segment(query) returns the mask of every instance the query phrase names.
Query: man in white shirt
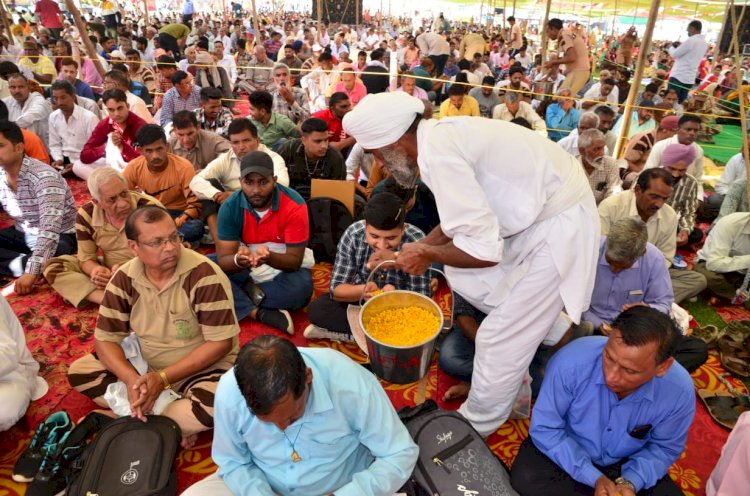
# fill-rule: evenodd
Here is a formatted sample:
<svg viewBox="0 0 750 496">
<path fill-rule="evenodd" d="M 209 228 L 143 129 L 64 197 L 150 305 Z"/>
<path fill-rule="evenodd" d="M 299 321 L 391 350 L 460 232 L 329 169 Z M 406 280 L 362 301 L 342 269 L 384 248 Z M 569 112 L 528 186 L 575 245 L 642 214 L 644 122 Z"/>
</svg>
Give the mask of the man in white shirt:
<svg viewBox="0 0 750 496">
<path fill-rule="evenodd" d="M 697 194 L 699 203 L 702 203 L 704 199 L 703 176 L 704 166 L 703 162 L 704 156 L 703 149 L 695 143 L 701 126 L 701 118 L 696 115 L 686 114 L 679 118 L 677 134 L 673 137 L 655 143 L 646 163 L 644 169 L 656 168 L 661 166 L 663 154 L 668 145 L 676 143 L 692 146 L 696 154 L 695 159 L 688 167 L 687 172 L 698 181 L 698 189 Z"/>
<path fill-rule="evenodd" d="M 602 103 L 608 103 L 614 110 L 618 111 L 618 100 L 617 95 L 612 91 L 616 86 L 616 81 L 612 79 L 606 79 L 592 85 L 584 95 L 581 104 L 581 109 L 586 110 Z"/>
<path fill-rule="evenodd" d="M 666 203 L 671 197 L 673 189 L 673 177 L 666 169 L 659 168 L 645 170 L 639 175 L 635 186 L 631 189 L 609 197 L 600 203 L 598 208 L 601 225 L 602 234 L 607 235 L 611 225 L 623 218 L 639 218 L 645 222 L 648 230 L 648 241 L 657 247 L 664 256 L 672 282 L 675 304 L 699 294 L 706 286 L 706 278 L 698 272 L 686 269 L 681 270 L 671 266 L 676 252 L 676 240 L 678 224 L 678 218 L 671 206 Z"/>
<path fill-rule="evenodd" d="M 507 92 L 505 95 L 505 103 L 496 106 L 493 111 L 492 118 L 509 122 L 517 118 L 523 118 L 530 124 L 532 129 L 542 136 L 547 137 L 547 130 L 545 121 L 536 112 L 530 104 L 522 100 L 520 93 L 514 92 Z"/>
<path fill-rule="evenodd" d="M 744 272 L 750 269 L 750 213 L 742 212 L 736 212 L 723 217 L 718 220 L 710 232 L 702 248 L 698 253 L 698 261 L 694 269 L 706 277 L 708 289 L 727 303 L 732 300 L 738 288 L 742 285 L 745 276 Z"/>
<path fill-rule="evenodd" d="M 224 42 L 220 39 L 214 40 L 214 57 L 219 67 L 223 67 L 226 71 L 232 84 L 235 84 L 238 76 L 236 62 L 232 56 L 225 52 Z"/>
<path fill-rule="evenodd" d="M 580 153 L 578 144 L 578 140 L 581 133 L 589 129 L 598 129 L 599 123 L 599 116 L 593 112 L 585 112 L 580 116 L 577 129 L 573 130 L 570 134 L 557 142 L 560 146 L 577 159 L 580 159 Z"/>
<path fill-rule="evenodd" d="M 747 178 L 743 153 L 741 152 L 733 156 L 726 164 L 723 171 L 714 188 L 714 193 L 706 198 L 704 210 L 704 214 L 707 213 L 712 218 L 717 216 L 723 202 L 724 198 L 728 192 L 731 185 L 738 180 L 743 180 Z"/>
<path fill-rule="evenodd" d="M 214 240 L 217 239 L 217 216 L 220 205 L 234 192 L 240 189 L 240 160 L 247 154 L 253 151 L 262 151 L 270 156 L 274 165 L 274 174 L 277 179 L 277 183 L 286 186 L 290 185 L 287 167 L 282 157 L 268 148 L 260 142 L 257 129 L 249 119 L 242 118 L 233 120 L 228 127 L 228 135 L 232 149 L 220 155 L 194 176 L 190 183 L 190 188 L 202 202 L 204 219 Z"/>
<path fill-rule="evenodd" d="M 698 67 L 708 48 L 705 38 L 701 33 L 702 28 L 702 24 L 699 20 L 694 20 L 689 23 L 687 30 L 688 38 L 684 43 L 675 42 L 669 50 L 669 55 L 674 59 L 674 63 L 670 73 L 668 88 L 677 90 L 678 103 L 681 103 L 688 98 L 688 93 L 695 83 L 698 72 Z"/>
<path fill-rule="evenodd" d="M 49 104 L 43 96 L 36 92 L 31 92 L 28 81 L 25 76 L 19 74 L 9 77 L 8 83 L 11 96 L 4 98 L 3 101 L 6 105 L 9 113 L 8 120 L 15 123 L 21 128 L 35 133 L 47 146 L 49 141 L 48 130 L 48 120 L 51 109 Z"/>
<path fill-rule="evenodd" d="M 344 130 L 382 161 L 400 185 L 413 185 L 416 174 L 433 191 L 442 222 L 421 242 L 404 244 L 397 256 L 396 267 L 410 274 L 423 274 L 433 262 L 443 263 L 452 288 L 487 316 L 478 332 L 470 395 L 458 411 L 483 435 L 490 435 L 508 418 L 517 393 L 535 352 L 564 307 L 573 321 L 579 323 L 582 311 L 588 307 L 593 287 L 599 243 L 599 229 L 595 204 L 582 166 L 549 140 L 505 121 L 470 118 L 423 120 L 424 103 L 402 91 L 367 96 L 343 119 Z M 395 253 L 385 251 L 376 253 L 374 259 L 394 259 Z M 497 149 L 515 160 L 497 162 Z"/>
<path fill-rule="evenodd" d="M 48 118 L 49 126 L 49 148 L 53 167 L 64 172 L 70 171 L 72 164 L 80 159 L 80 153 L 99 121 L 98 116 L 76 104 L 76 95 L 75 88 L 66 80 L 57 80 L 51 86 L 52 101 L 57 108 Z"/>
</svg>

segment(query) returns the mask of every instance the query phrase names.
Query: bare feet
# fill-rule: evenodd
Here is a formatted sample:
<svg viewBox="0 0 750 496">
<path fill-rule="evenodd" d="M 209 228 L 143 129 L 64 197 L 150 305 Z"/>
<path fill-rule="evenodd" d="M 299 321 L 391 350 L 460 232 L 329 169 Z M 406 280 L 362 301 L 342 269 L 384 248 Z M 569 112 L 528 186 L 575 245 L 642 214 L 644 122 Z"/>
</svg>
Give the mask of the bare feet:
<svg viewBox="0 0 750 496">
<path fill-rule="evenodd" d="M 181 442 L 181 447 L 184 449 L 190 449 L 195 445 L 197 438 L 197 434 L 193 434 L 188 436 L 183 436 Z"/>
<path fill-rule="evenodd" d="M 443 397 L 443 401 L 450 401 L 467 397 L 469 393 L 470 389 L 470 383 L 464 382 L 460 382 L 460 383 L 449 388 L 446 392 Z"/>
</svg>

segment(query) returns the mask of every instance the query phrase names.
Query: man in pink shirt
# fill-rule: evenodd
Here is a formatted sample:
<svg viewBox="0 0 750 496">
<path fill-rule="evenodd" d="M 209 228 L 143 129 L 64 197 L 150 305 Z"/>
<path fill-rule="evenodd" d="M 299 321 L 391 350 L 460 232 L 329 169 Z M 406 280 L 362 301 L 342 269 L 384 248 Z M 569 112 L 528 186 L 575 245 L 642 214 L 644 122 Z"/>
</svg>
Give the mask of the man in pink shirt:
<svg viewBox="0 0 750 496">
<path fill-rule="evenodd" d="M 63 17 L 62 13 L 57 3 L 52 0 L 39 0 L 36 4 L 35 11 L 35 15 L 43 27 L 49 29 L 54 39 L 60 39 L 60 35 L 63 27 L 62 21 Z"/>
<path fill-rule="evenodd" d="M 352 108 L 362 99 L 367 95 L 367 90 L 363 83 L 359 79 L 350 64 L 348 67 L 342 69 L 338 83 L 334 87 L 333 92 L 344 92 L 349 98 Z"/>
</svg>

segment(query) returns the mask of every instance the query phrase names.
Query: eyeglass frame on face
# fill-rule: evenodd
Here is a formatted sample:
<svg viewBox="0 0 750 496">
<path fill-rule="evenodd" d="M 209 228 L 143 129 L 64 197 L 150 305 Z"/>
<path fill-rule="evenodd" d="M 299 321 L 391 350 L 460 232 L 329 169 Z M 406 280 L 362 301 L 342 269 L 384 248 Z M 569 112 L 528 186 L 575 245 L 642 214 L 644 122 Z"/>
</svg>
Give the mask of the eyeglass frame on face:
<svg viewBox="0 0 750 496">
<path fill-rule="evenodd" d="M 148 242 L 142 242 L 136 239 L 135 242 L 139 245 L 144 245 L 155 250 L 160 250 L 164 248 L 168 243 L 172 243 L 174 245 L 181 245 L 184 240 L 184 235 L 178 232 L 174 232 L 169 238 L 158 238 Z"/>
</svg>

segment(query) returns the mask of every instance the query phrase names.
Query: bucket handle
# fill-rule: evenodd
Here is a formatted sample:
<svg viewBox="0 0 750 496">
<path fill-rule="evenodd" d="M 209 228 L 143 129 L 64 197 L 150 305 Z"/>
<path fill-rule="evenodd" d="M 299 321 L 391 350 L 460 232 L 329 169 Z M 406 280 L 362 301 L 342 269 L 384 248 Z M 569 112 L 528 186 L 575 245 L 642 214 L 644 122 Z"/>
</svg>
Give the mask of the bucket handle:
<svg viewBox="0 0 750 496">
<path fill-rule="evenodd" d="M 442 274 L 451 293 L 451 309 L 449 318 L 445 320 L 442 330 L 447 332 L 452 329 L 455 307 L 455 294 L 449 282 L 446 274 L 442 270 L 429 266 L 428 270 Z M 359 302 L 360 308 L 363 304 L 367 285 L 371 282 L 374 275 L 384 264 L 396 263 L 396 260 L 383 260 L 369 274 L 360 297 Z"/>
</svg>

